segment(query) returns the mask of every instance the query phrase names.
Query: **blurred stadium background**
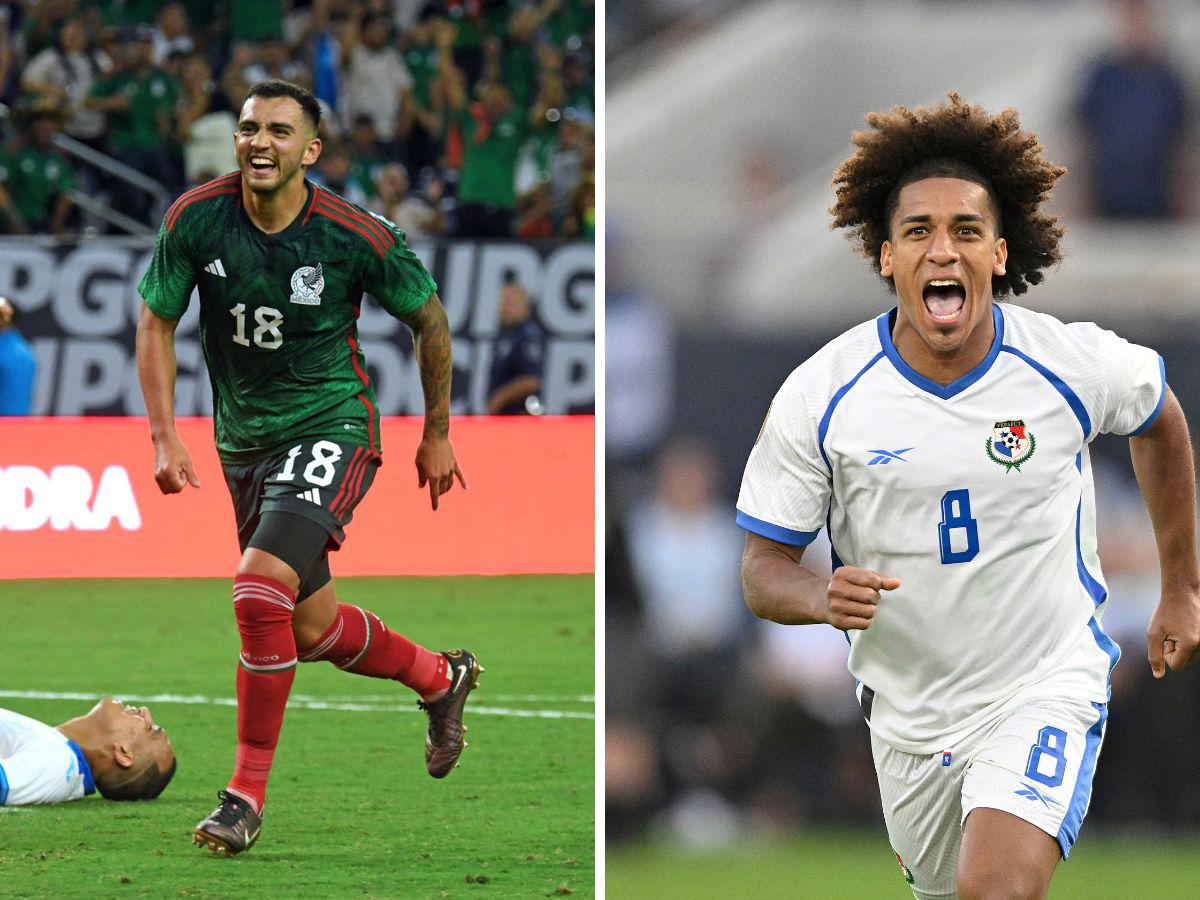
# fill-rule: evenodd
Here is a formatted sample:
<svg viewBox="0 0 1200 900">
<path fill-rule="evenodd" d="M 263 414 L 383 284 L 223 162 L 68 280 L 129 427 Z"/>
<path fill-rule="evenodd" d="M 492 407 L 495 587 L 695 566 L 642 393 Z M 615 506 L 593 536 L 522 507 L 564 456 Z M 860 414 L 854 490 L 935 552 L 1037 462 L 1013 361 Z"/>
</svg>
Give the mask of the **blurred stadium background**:
<svg viewBox="0 0 1200 900">
<path fill-rule="evenodd" d="M 610 1 L 606 26 L 606 445 L 607 449 L 606 814 L 610 895 L 647 896 L 664 885 L 695 885 L 698 896 L 903 896 L 907 893 L 887 850 L 866 729 L 855 704 L 843 636 L 828 627 L 789 628 L 756 621 L 741 604 L 738 568 L 743 537 L 733 521 L 733 504 L 747 454 L 775 390 L 794 367 L 829 339 L 890 305 L 890 295 L 842 235 L 829 230 L 830 178 L 871 110 L 940 102 L 951 88 L 992 111 L 1014 106 L 1054 161 L 1070 167 L 1051 205 L 1068 227 L 1064 263 L 1019 302 L 1068 320 L 1091 320 L 1159 350 L 1194 433 L 1200 432 L 1200 216 L 1197 170 L 1200 8 L 1189 2 L 729 2 L 722 0 Z M 1051 896 L 1138 897 L 1114 871 L 1134 871 L 1145 840 L 1200 831 L 1200 753 L 1189 725 L 1200 718 L 1200 664 L 1155 684 L 1145 660 L 1145 627 L 1159 596 L 1155 546 L 1122 439 L 1094 443 L 1102 562 L 1111 597 L 1104 624 L 1124 650 L 1114 678 L 1110 722 L 1079 852 L 1056 882 Z M 828 544 L 811 549 L 805 561 L 828 561 Z M 877 889 L 870 873 L 877 862 L 888 875 Z M 1108 871 L 1093 864 L 1104 857 L 1126 861 Z"/>
<path fill-rule="evenodd" d="M 454 334 L 454 415 L 480 417 L 461 424 L 461 461 L 472 489 L 433 517 L 410 479 L 411 423 L 390 417 L 421 415 L 423 400 L 408 332 L 369 300 L 358 325 L 384 421 L 390 465 L 363 505 L 384 523 L 334 566 L 339 575 L 445 575 L 447 582 L 347 581 L 348 592 L 382 588 L 418 641 L 477 640 L 504 633 L 509 612 L 494 603 L 475 604 L 476 637 L 451 638 L 412 607 L 424 590 L 507 595 L 544 609 L 545 640 L 560 646 L 563 686 L 538 699 L 539 664 L 519 643 L 501 637 L 487 664 L 497 693 L 516 703 L 575 704 L 566 712 L 497 707 L 533 746 L 493 747 L 496 772 L 513 772 L 511 754 L 529 754 L 526 783 L 545 783 L 548 767 L 565 777 L 566 822 L 523 837 L 522 859 L 509 860 L 502 840 L 491 843 L 493 888 L 520 894 L 591 890 L 593 746 L 591 594 L 594 553 L 595 261 L 595 10 L 591 0 L 18 0 L 0 4 L 0 291 L 18 310 L 14 328 L 0 328 L 0 415 L 31 416 L 22 426 L 0 419 L 0 606 L 6 617 L 23 616 L 27 596 L 60 598 L 23 648 L 78 634 L 63 624 L 73 603 L 102 592 L 129 618 L 167 616 L 161 631 L 130 638 L 128 660 L 97 655 L 92 671 L 67 672 L 15 644 L 0 649 L 4 706 L 57 723 L 78 712 L 76 694 L 121 692 L 128 701 L 163 690 L 121 668 L 140 655 L 170 654 L 188 614 L 180 592 L 159 599 L 148 582 L 33 582 L 20 579 L 86 575 L 214 576 L 193 589 L 223 607 L 237 554 L 221 476 L 210 447 L 212 400 L 198 341 L 196 302 L 178 327 L 176 414 L 195 430 L 191 448 L 208 496 L 160 507 L 133 356 L 138 292 L 163 212 L 184 191 L 235 169 L 231 137 L 245 92 L 256 81 L 279 76 L 310 87 L 322 103 L 323 155 L 309 178 L 399 225 L 438 283 Z M 161 722 L 180 722 L 180 774 L 145 853 L 186 851 L 186 831 L 221 785 L 192 761 L 231 762 L 233 716 L 217 699 L 203 747 L 185 726 L 187 707 L 158 709 Z M 406 816 L 435 815 L 465 836 L 518 802 L 539 813 L 523 787 L 481 769 L 448 793 L 401 789 Z M 118 867 L 136 853 L 128 846 L 67 842 L 80 822 L 69 809 L 8 818 L 0 846 L 15 880 L 34 884 L 47 852 L 31 822 L 62 838 L 78 873 L 115 848 Z M 419 858 L 396 882 L 387 867 L 344 888 L 383 897 L 422 891 L 448 896 L 476 883 L 451 866 L 422 883 Z M 139 884 L 222 894 L 227 890 L 187 859 L 177 871 Z M 232 669 L 220 668 L 209 678 L 196 668 L 188 690 L 209 696 L 232 693 Z M 203 656 L 218 666 L 232 660 L 237 637 L 230 618 Z M 574 512 L 545 536 L 547 495 L 520 487 L 540 477 L 555 487 L 554 510 Z M 304 895 L 303 866 L 275 886 L 281 896 Z M 471 777 L 505 786 L 475 806 Z M 276 799 L 282 838 L 287 804 L 305 799 L 280 790 Z M 334 689 L 352 693 L 382 688 L 343 682 Z M 472 574 L 534 577 L 479 582 Z M 533 556 L 512 553 L 517 533 Z M 221 523 L 205 524 L 209 505 Z"/>
</svg>

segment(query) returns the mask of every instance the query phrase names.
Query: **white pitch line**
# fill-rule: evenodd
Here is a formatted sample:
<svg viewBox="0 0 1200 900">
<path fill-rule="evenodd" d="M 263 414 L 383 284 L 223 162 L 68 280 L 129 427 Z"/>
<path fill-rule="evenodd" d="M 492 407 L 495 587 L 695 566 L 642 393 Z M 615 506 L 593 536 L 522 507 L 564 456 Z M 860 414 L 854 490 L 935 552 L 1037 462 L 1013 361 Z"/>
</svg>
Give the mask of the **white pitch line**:
<svg viewBox="0 0 1200 900">
<path fill-rule="evenodd" d="M 359 703 L 331 702 L 300 695 L 289 698 L 288 708 L 364 712 L 419 712 L 416 706 L 378 705 Z M 594 712 L 551 710 L 529 710 L 471 705 L 471 714 L 530 718 L 595 720 Z M 200 695 L 161 694 L 142 696 L 126 694 L 125 702 L 137 700 L 147 703 L 158 703 L 196 705 L 208 705 L 236 707 L 237 698 L 211 697 Z M 98 696 L 94 693 L 0 690 L 0 698 L 95 701 Z"/>
</svg>

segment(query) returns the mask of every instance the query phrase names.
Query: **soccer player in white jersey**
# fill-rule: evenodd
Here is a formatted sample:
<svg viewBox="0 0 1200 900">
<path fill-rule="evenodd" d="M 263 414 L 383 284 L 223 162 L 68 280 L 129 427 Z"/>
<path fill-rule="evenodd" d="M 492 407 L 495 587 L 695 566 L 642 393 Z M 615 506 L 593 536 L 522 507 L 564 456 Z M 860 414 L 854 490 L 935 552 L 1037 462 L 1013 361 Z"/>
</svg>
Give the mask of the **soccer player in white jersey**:
<svg viewBox="0 0 1200 900">
<path fill-rule="evenodd" d="M 850 666 L 869 725 L 888 835 L 917 898 L 1044 897 L 1057 862 L 1069 854 L 1086 810 L 1107 714 L 1109 675 L 1120 651 L 1099 625 L 1107 595 L 1096 552 L 1095 516 L 1088 443 L 1099 433 L 1129 435 L 1134 468 L 1151 516 L 1161 562 L 1162 596 L 1148 629 L 1148 655 L 1155 677 L 1185 666 L 1200 642 L 1200 571 L 1196 561 L 1195 483 L 1187 425 L 1157 355 L 1091 323 L 1068 323 L 999 301 L 1042 281 L 1043 269 L 1058 261 L 1062 228 L 1039 208 L 1063 170 L 1044 161 L 1035 135 L 1021 130 L 1014 110 L 993 117 L 951 93 L 948 105 L 869 115 L 870 130 L 855 135 L 856 152 L 836 173 L 835 227 L 847 227 L 897 298 L 896 307 L 845 333 L 799 366 L 778 391 L 748 461 L 738 501 L 738 521 L 748 532 L 743 561 L 745 602 L 758 616 L 785 624 L 827 623 L 847 632 Z M 805 545 L 826 526 L 835 554 L 833 578 L 825 582 L 801 563 Z"/>
<path fill-rule="evenodd" d="M 177 762 L 165 730 L 155 723 L 147 707 L 126 706 L 110 697 L 104 697 L 86 714 L 54 727 L 5 709 L 0 709 L 0 806 L 50 804 L 80 799 L 97 791 L 108 800 L 152 799 L 158 796 L 174 775 Z"/>
</svg>

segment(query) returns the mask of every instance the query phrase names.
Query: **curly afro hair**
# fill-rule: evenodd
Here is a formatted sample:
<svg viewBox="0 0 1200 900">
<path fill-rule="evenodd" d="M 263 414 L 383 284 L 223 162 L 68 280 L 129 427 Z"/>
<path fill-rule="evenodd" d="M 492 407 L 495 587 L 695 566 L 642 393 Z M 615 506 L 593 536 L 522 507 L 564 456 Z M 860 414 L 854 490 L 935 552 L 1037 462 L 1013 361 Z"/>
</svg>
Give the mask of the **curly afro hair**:
<svg viewBox="0 0 1200 900">
<path fill-rule="evenodd" d="M 1017 111 L 1008 108 L 994 117 L 951 91 L 948 103 L 931 108 L 897 106 L 887 113 L 872 112 L 866 117 L 871 129 L 853 134 L 857 152 L 838 167 L 833 180 L 837 199 L 831 210 L 834 228 L 850 228 L 849 238 L 857 243 L 879 273 L 881 245 L 890 237 L 890 225 L 901 188 L 910 183 L 932 177 L 954 177 L 978 183 L 986 188 L 997 219 L 997 235 L 1006 239 L 1008 254 L 1006 275 L 993 277 L 993 295 L 998 299 L 1010 293 L 1019 295 L 1044 279 L 1043 270 L 1061 260 L 1059 242 L 1065 231 L 1056 218 L 1038 211 L 1040 204 L 1049 198 L 1052 186 L 1067 170 L 1041 159 L 1042 148 L 1034 133 L 1020 130 Z M 893 279 L 885 278 L 894 293 Z"/>
</svg>

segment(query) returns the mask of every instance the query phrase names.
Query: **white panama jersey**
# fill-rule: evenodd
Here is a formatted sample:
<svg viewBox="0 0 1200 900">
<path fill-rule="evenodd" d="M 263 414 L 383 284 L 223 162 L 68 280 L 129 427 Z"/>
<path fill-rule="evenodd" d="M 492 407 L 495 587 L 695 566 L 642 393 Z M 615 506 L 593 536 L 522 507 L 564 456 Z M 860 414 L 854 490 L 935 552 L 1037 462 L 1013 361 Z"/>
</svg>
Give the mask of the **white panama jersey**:
<svg viewBox="0 0 1200 900">
<path fill-rule="evenodd" d="M 1094 495 L 1087 445 L 1098 433 L 1139 434 L 1155 422 L 1166 392 L 1161 357 L 1090 323 L 1065 324 L 1047 315 L 999 303 L 993 309 L 996 337 L 984 361 L 954 383 L 942 387 L 905 364 L 891 341 L 894 309 L 841 335 L 797 368 L 777 393 L 747 464 L 737 505 L 739 525 L 751 532 L 790 545 L 807 545 L 824 525 L 829 531 L 835 563 L 870 569 L 901 580 L 901 588 L 883 593 L 871 628 L 850 631 L 849 669 L 859 683 L 859 701 L 875 734 L 909 753 L 937 753 L 1007 706 L 1033 698 L 1073 697 L 1105 704 L 1119 649 L 1099 626 L 1107 595 L 1096 551 Z"/>
<path fill-rule="evenodd" d="M 0 709 L 0 807 L 60 802 L 82 798 L 96 791 L 92 774 L 81 749 L 59 731 L 39 721 L 5 709 Z"/>
</svg>

